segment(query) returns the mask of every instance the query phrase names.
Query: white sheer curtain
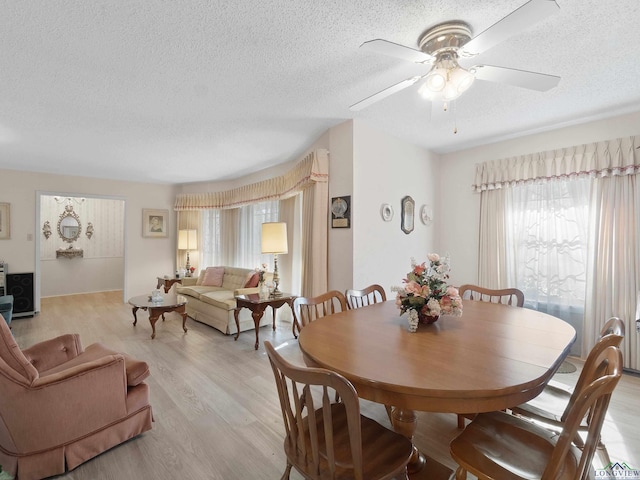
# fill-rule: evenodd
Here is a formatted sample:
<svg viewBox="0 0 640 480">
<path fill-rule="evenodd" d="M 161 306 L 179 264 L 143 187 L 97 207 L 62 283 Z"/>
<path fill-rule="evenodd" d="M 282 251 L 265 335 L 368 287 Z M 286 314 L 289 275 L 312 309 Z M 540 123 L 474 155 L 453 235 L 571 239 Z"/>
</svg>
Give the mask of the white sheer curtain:
<svg viewBox="0 0 640 480">
<path fill-rule="evenodd" d="M 542 183 L 524 184 L 505 189 L 506 235 L 506 259 L 508 284 L 522 290 L 525 296 L 525 306 L 562 318 L 576 328 L 578 338 L 572 350 L 573 354 L 580 354 L 586 286 L 589 196 L 590 179 L 586 177 L 569 180 L 557 179 Z"/>
<path fill-rule="evenodd" d="M 275 201 L 261 202 L 240 208 L 239 221 L 239 232 L 235 257 L 235 262 L 230 265 L 247 268 L 254 268 L 263 263 L 268 264 L 268 271 L 273 271 L 273 255 L 269 254 L 262 254 L 261 249 L 261 241 L 262 223 L 279 221 L 279 201 Z"/>
<path fill-rule="evenodd" d="M 230 265 L 245 268 L 254 268 L 265 262 L 269 266 L 269 270 L 273 272 L 273 255 L 261 254 L 261 229 L 262 223 L 279 221 L 279 201 L 266 201 L 235 209 L 215 210 L 201 210 L 201 217 L 202 231 L 201 235 L 203 240 L 201 254 L 203 268 L 208 266 L 223 265 Z"/>
</svg>

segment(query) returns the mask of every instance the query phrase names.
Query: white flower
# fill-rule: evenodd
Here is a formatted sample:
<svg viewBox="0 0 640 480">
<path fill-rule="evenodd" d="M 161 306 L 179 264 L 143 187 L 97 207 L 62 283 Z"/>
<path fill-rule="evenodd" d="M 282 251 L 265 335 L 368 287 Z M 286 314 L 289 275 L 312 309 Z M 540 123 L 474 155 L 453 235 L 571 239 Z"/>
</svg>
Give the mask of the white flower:
<svg viewBox="0 0 640 480">
<path fill-rule="evenodd" d="M 418 318 L 418 314 L 416 310 L 410 310 L 408 313 L 409 332 L 416 332 L 418 327 L 419 320 Z"/>
<path fill-rule="evenodd" d="M 432 262 L 436 262 L 440 260 L 440 256 L 436 253 L 431 253 L 427 255 L 428 260 Z"/>
</svg>

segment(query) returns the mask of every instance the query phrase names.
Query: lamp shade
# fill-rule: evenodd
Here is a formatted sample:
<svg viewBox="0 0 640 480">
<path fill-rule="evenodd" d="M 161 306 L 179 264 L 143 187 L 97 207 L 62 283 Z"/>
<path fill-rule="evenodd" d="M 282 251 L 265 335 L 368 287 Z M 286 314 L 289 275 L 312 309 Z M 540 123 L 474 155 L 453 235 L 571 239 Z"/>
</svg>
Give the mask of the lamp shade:
<svg viewBox="0 0 640 480">
<path fill-rule="evenodd" d="M 178 250 L 190 250 L 197 249 L 197 230 L 179 230 L 178 243 Z"/>
<path fill-rule="evenodd" d="M 262 223 L 262 253 L 283 254 L 288 253 L 287 230 L 287 225 L 283 222 Z"/>
</svg>

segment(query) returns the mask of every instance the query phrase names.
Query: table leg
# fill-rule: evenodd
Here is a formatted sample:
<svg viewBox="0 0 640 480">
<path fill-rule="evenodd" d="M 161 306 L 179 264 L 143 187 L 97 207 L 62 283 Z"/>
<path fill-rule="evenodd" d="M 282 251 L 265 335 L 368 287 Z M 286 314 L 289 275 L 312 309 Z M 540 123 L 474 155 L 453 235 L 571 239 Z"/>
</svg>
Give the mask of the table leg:
<svg viewBox="0 0 640 480">
<path fill-rule="evenodd" d="M 276 322 L 275 324 L 276 316 L 276 307 L 272 306 L 272 328 L 274 332 L 276 329 Z"/>
<path fill-rule="evenodd" d="M 234 311 L 234 317 L 236 325 L 237 331 L 236 336 L 235 334 L 234 340 L 237 340 L 239 336 L 240 332 L 239 327 L 239 311 L 241 307 L 240 308 L 236 308 Z"/>
<path fill-rule="evenodd" d="M 183 330 L 185 333 L 189 330 L 186 327 L 187 314 L 186 311 L 186 305 L 183 305 L 183 306 L 176 308 L 175 311 L 176 312 L 181 315 L 183 320 L 182 324 Z M 163 319 L 164 321 L 164 317 L 163 315 Z"/>
<path fill-rule="evenodd" d="M 417 418 L 415 411 L 396 407 L 391 407 L 391 414 L 394 430 L 407 438 L 413 442 L 412 438 L 416 429 L 417 423 Z M 426 459 L 423 454 L 419 452 L 414 443 L 413 450 L 407 469 L 409 474 L 415 473 L 420 471 L 425 467 Z"/>
<path fill-rule="evenodd" d="M 134 324 L 134 327 L 137 323 L 137 315 L 136 313 L 139 308 L 140 307 L 134 307 L 133 306 L 132 311 L 134 318 L 133 326 Z"/>
<path fill-rule="evenodd" d="M 161 313 L 150 310 L 149 319 L 152 329 L 152 333 L 151 338 L 154 339 L 156 335 L 155 324 L 160 316 L 160 314 Z"/>
<path fill-rule="evenodd" d="M 254 321 L 256 338 L 255 347 L 254 345 L 255 350 L 258 350 L 259 346 L 259 331 L 260 321 L 263 315 L 264 311 L 265 310 L 259 311 L 261 310 L 257 311 L 253 311 L 252 313 L 252 317 Z"/>
</svg>

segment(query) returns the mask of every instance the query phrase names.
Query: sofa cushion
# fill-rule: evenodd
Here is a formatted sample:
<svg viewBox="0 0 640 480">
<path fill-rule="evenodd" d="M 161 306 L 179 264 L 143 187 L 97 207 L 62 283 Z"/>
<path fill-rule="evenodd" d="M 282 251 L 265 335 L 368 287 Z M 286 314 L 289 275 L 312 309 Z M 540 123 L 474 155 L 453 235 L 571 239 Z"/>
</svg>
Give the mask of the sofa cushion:
<svg viewBox="0 0 640 480">
<path fill-rule="evenodd" d="M 237 289 L 243 288 L 251 274 L 256 273 L 254 269 L 234 267 L 225 267 L 225 272 L 223 281 L 222 285 L 224 288 L 233 292 Z"/>
<path fill-rule="evenodd" d="M 206 271 L 206 269 L 202 269 L 200 272 L 200 273 L 196 282 L 196 285 L 202 285 L 202 281 L 203 281 Z"/>
<path fill-rule="evenodd" d="M 219 287 L 223 285 L 223 279 L 225 272 L 225 267 L 207 267 L 201 286 L 214 286 Z"/>
<path fill-rule="evenodd" d="M 233 291 L 225 290 L 221 290 L 213 292 L 205 293 L 200 296 L 200 301 L 217 307 L 228 311 L 236 308 L 236 302 Z"/>
<path fill-rule="evenodd" d="M 251 275 L 246 283 L 245 282 L 244 288 L 253 288 L 258 286 L 259 282 L 259 276 L 260 276 L 258 272 L 256 272 Z"/>
<path fill-rule="evenodd" d="M 193 297 L 199 300 L 201 295 L 215 291 L 225 290 L 221 287 L 203 286 L 203 285 L 182 286 L 178 285 L 176 291 L 176 293 Z"/>
</svg>

